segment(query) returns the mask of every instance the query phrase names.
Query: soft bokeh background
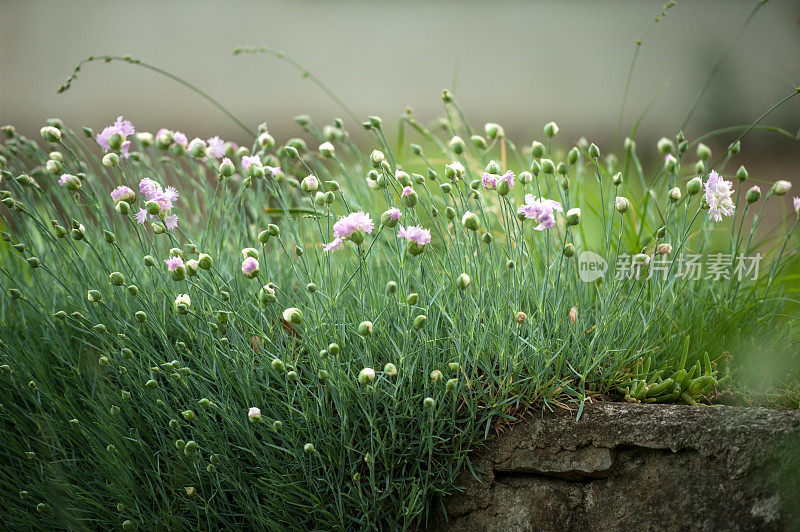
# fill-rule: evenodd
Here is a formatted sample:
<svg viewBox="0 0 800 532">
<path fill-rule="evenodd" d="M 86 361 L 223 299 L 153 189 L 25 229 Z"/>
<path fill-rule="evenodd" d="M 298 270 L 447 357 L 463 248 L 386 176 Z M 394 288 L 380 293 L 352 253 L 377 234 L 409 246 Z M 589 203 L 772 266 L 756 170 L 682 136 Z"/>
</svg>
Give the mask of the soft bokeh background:
<svg viewBox="0 0 800 532">
<path fill-rule="evenodd" d="M 329 85 L 360 117 L 378 113 L 388 122 L 410 105 L 422 119 L 434 119 L 441 109 L 440 90 L 451 87 L 473 122 L 497 121 L 522 145 L 541 135 L 541 125 L 552 119 L 560 124 L 564 143 L 585 135 L 607 151 L 613 142 L 624 85 L 636 41 L 650 25 L 662 5 L 657 1 L 484 2 L 462 1 L 264 1 L 121 2 L 89 1 L 0 0 L 0 123 L 14 123 L 24 134 L 35 135 L 44 119 L 58 115 L 74 127 L 86 125 L 98 130 L 122 113 L 141 130 L 176 128 L 191 136 L 220 136 L 243 141 L 241 133 L 220 112 L 173 82 L 131 65 L 94 63 L 84 68 L 71 90 L 59 96 L 56 91 L 78 61 L 92 54 L 130 54 L 190 80 L 217 98 L 253 127 L 265 119 L 278 140 L 300 132 L 291 117 L 308 112 L 320 125 L 345 114 L 333 101 L 286 63 L 268 56 L 231 56 L 234 46 L 265 44 L 288 53 Z M 627 130 L 640 112 L 654 99 L 637 138 L 641 151 L 663 134 L 674 134 L 710 68 L 729 45 L 756 1 L 699 0 L 680 3 L 646 35 L 635 74 L 625 124 Z M 774 0 L 761 9 L 721 69 L 686 131 L 689 138 L 718 127 L 747 123 L 800 84 L 800 3 L 790 0 Z M 798 143 L 758 133 L 745 142 L 745 160 L 767 173 L 783 178 L 800 168 Z M 797 132 L 800 125 L 800 96 L 765 122 Z"/>
</svg>

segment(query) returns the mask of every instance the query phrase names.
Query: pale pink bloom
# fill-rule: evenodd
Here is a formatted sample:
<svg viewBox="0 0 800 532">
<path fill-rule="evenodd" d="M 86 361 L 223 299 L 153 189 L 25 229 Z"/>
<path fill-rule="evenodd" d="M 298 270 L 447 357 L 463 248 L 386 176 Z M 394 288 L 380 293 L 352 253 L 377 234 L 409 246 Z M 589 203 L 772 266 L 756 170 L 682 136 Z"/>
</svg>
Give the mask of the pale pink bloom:
<svg viewBox="0 0 800 532">
<path fill-rule="evenodd" d="M 798 212 L 799 217 L 800 215 L 800 197 L 794 197 L 793 200 L 793 206 L 796 212 Z"/>
<path fill-rule="evenodd" d="M 410 186 L 406 186 L 402 191 L 401 196 L 404 197 L 409 196 L 414 194 L 414 189 Z"/>
<path fill-rule="evenodd" d="M 513 189 L 515 183 L 514 178 L 515 180 L 515 175 L 513 171 L 508 171 L 502 176 L 500 176 L 497 182 L 499 183 L 502 181 L 508 182 L 510 190 L 511 189 Z"/>
<path fill-rule="evenodd" d="M 482 177 L 482 185 L 484 189 L 491 190 L 495 190 L 498 180 L 499 175 L 486 172 Z"/>
<path fill-rule="evenodd" d="M 342 217 L 333 226 L 334 236 L 339 238 L 346 239 L 350 237 L 358 231 L 362 231 L 369 235 L 374 228 L 374 224 L 369 215 L 362 211 L 358 211 Z"/>
<path fill-rule="evenodd" d="M 251 407 L 248 412 L 248 417 L 252 419 L 258 418 L 261 417 L 261 412 L 259 408 L 255 407 Z"/>
<path fill-rule="evenodd" d="M 142 224 L 143 224 L 147 221 L 148 215 L 147 211 L 144 209 L 140 209 L 134 216 L 135 219 L 137 223 Z"/>
<path fill-rule="evenodd" d="M 117 134 L 122 138 L 121 152 L 124 157 L 128 156 L 130 141 L 125 140 L 136 132 L 130 121 L 123 120 L 123 116 L 119 116 L 113 125 L 105 127 L 102 132 L 96 135 L 96 142 L 107 152 L 111 151 L 111 150 L 108 144 L 109 139 L 112 135 Z"/>
<path fill-rule="evenodd" d="M 115 204 L 121 201 L 125 201 L 129 203 L 134 201 L 135 197 L 135 193 L 129 186 L 122 185 L 115 188 L 110 194 L 111 197 Z"/>
<path fill-rule="evenodd" d="M 279 167 L 267 166 L 264 167 L 265 172 L 269 173 L 271 177 L 275 177 L 277 174 L 281 172 L 281 168 Z"/>
<path fill-rule="evenodd" d="M 713 220 L 718 222 L 721 221 L 723 216 L 733 216 L 735 210 L 735 206 L 731 198 L 733 192 L 732 183 L 720 177 L 716 171 L 712 170 L 709 175 L 709 178 L 705 185 L 705 198 L 709 208 L 709 217 Z"/>
<path fill-rule="evenodd" d="M 259 156 L 248 156 L 246 155 L 242 157 L 242 161 L 241 163 L 243 170 L 247 170 L 250 165 L 254 164 L 258 166 L 263 166 L 261 160 Z"/>
<path fill-rule="evenodd" d="M 225 153 L 225 143 L 217 135 L 208 139 L 207 138 L 208 152 L 213 158 L 218 159 L 222 157 Z"/>
<path fill-rule="evenodd" d="M 401 212 L 398 208 L 394 207 L 390 207 L 390 208 L 386 210 L 383 214 L 385 216 L 389 219 L 393 221 L 398 221 L 401 216 Z"/>
<path fill-rule="evenodd" d="M 406 240 L 414 242 L 420 245 L 425 245 L 431 242 L 431 231 L 418 226 L 410 226 L 405 228 L 401 225 L 397 234 L 399 238 L 405 238 Z"/>
<path fill-rule="evenodd" d="M 165 217 L 164 220 L 165 225 L 168 230 L 172 230 L 176 228 L 178 224 L 179 219 L 177 215 L 173 214 Z"/>
<path fill-rule="evenodd" d="M 677 162 L 677 160 L 674 155 L 670 154 L 668 154 L 665 156 L 664 163 L 666 165 L 667 165 L 672 162 Z"/>
<path fill-rule="evenodd" d="M 181 132 L 177 131 L 176 130 L 173 134 L 173 138 L 175 142 L 175 143 L 179 144 L 185 148 L 188 146 L 188 140 L 185 134 Z"/>
<path fill-rule="evenodd" d="M 241 269 L 244 274 L 249 276 L 259 269 L 259 261 L 252 257 L 246 257 L 241 265 Z"/>
<path fill-rule="evenodd" d="M 555 219 L 554 215 L 555 211 L 563 212 L 563 208 L 561 204 L 553 200 L 542 198 L 537 198 L 531 194 L 526 194 L 524 199 L 526 203 L 519 207 L 518 212 L 527 219 L 534 219 L 540 223 L 533 229 L 540 231 L 551 228 L 555 226 Z"/>
<path fill-rule="evenodd" d="M 327 252 L 339 249 L 343 247 L 344 240 L 337 236 L 334 240 L 327 244 L 325 244 L 323 249 Z"/>
<path fill-rule="evenodd" d="M 164 260 L 165 263 L 169 272 L 173 272 L 180 268 L 185 266 L 182 258 L 178 256 L 174 256 Z"/>
<path fill-rule="evenodd" d="M 59 186 L 64 186 L 68 184 L 69 183 L 76 182 L 80 183 L 77 177 L 73 175 L 64 173 L 66 174 L 61 175 L 58 181 Z"/>
</svg>

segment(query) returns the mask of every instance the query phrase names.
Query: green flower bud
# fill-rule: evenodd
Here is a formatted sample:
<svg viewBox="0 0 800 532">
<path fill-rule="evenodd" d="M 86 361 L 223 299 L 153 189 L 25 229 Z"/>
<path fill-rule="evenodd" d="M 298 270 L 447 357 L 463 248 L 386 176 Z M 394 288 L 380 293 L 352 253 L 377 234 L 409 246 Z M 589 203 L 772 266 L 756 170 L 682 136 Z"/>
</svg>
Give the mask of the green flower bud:
<svg viewBox="0 0 800 532">
<path fill-rule="evenodd" d="M 388 363 L 384 366 L 384 370 L 383 370 L 386 375 L 391 377 L 397 375 L 398 370 L 397 370 L 396 366 L 392 363 Z"/>
<path fill-rule="evenodd" d="M 52 160 L 48 160 L 45 165 L 45 168 L 48 173 L 55 175 L 60 175 L 63 171 L 63 165 L 60 161 Z"/>
<path fill-rule="evenodd" d="M 588 150 L 588 153 L 591 158 L 595 159 L 599 158 L 600 154 L 599 148 L 593 143 L 591 143 Z"/>
<path fill-rule="evenodd" d="M 548 159 L 542 159 L 540 164 L 541 166 L 541 171 L 549 175 L 554 175 L 555 171 L 555 165 L 552 160 Z"/>
<path fill-rule="evenodd" d="M 565 221 L 568 226 L 572 226 L 576 225 L 580 222 L 581 216 L 581 208 L 573 208 L 568 210 L 565 216 Z"/>
<path fill-rule="evenodd" d="M 657 147 L 659 151 L 662 155 L 666 155 L 672 153 L 674 150 L 674 143 L 666 137 L 662 137 L 657 143 Z"/>
<path fill-rule="evenodd" d="M 466 228 L 472 231 L 477 231 L 480 227 L 480 221 L 477 215 L 469 211 L 464 213 L 462 220 L 462 225 Z"/>
<path fill-rule="evenodd" d="M 408 294 L 406 301 L 408 305 L 413 306 L 417 304 L 419 300 L 419 294 L 415 292 L 413 292 Z"/>
<path fill-rule="evenodd" d="M 777 180 L 773 185 L 772 189 L 772 193 L 777 196 L 782 196 L 786 194 L 791 188 L 791 183 L 785 180 Z"/>
<path fill-rule="evenodd" d="M 298 325 L 302 323 L 303 319 L 303 315 L 301 311 L 294 307 L 289 307 L 284 310 L 282 314 L 283 319 L 288 322 L 294 324 Z"/>
<path fill-rule="evenodd" d="M 482 234 L 481 238 L 483 242 L 483 243 L 488 245 L 492 243 L 493 239 L 493 237 L 490 233 L 486 232 Z"/>
<path fill-rule="evenodd" d="M 415 329 L 420 329 L 424 326 L 427 319 L 427 315 L 417 315 L 413 321 L 413 325 Z"/>
<path fill-rule="evenodd" d="M 373 167 L 377 168 L 380 167 L 381 163 L 385 161 L 385 155 L 380 151 L 376 149 L 371 153 L 370 158 Z"/>
<path fill-rule="evenodd" d="M 487 144 L 486 140 L 482 137 L 478 135 L 471 135 L 470 139 L 474 146 L 479 149 L 486 149 L 487 145 Z"/>
<path fill-rule="evenodd" d="M 124 216 L 127 216 L 130 212 L 130 206 L 127 202 L 123 201 L 118 201 L 115 206 L 115 210 L 119 213 Z"/>
<path fill-rule="evenodd" d="M 139 291 L 138 287 L 135 285 L 129 285 L 127 288 L 129 295 L 133 296 L 134 297 L 138 295 Z"/>
<path fill-rule="evenodd" d="M 48 142 L 55 143 L 61 142 L 61 132 L 58 128 L 51 126 L 47 126 L 40 129 L 41 136 Z"/>
<path fill-rule="evenodd" d="M 279 227 L 277 225 L 273 224 L 268 224 L 267 229 L 268 232 L 270 236 L 274 237 L 278 237 L 280 233 Z"/>
<path fill-rule="evenodd" d="M 452 378 L 447 381 L 445 385 L 447 391 L 454 391 L 458 383 L 458 379 L 454 378 Z"/>
<path fill-rule="evenodd" d="M 570 242 L 570 243 L 565 244 L 565 245 L 562 252 L 565 257 L 570 258 L 574 255 L 574 244 Z"/>
<path fill-rule="evenodd" d="M 555 122 L 549 122 L 544 126 L 543 131 L 546 137 L 551 138 L 555 136 L 558 133 L 559 129 Z"/>
<path fill-rule="evenodd" d="M 375 372 L 372 368 L 366 367 L 359 372 L 358 377 L 358 382 L 363 385 L 366 385 L 374 381 L 376 376 Z"/>
<path fill-rule="evenodd" d="M 183 450 L 185 455 L 187 456 L 191 456 L 195 454 L 198 448 L 198 444 L 193 440 L 190 440 L 186 442 L 186 443 Z"/>
<path fill-rule="evenodd" d="M 751 204 L 757 201 L 761 198 L 761 189 L 757 186 L 753 186 L 747 191 L 746 196 L 747 204 Z"/>
<path fill-rule="evenodd" d="M 612 177 L 612 181 L 615 186 L 619 186 L 622 184 L 623 180 L 622 173 L 618 172 Z"/>
<path fill-rule="evenodd" d="M 288 381 L 292 382 L 296 382 L 298 378 L 298 375 L 296 371 L 292 370 L 291 370 L 287 372 L 286 376 Z"/>
<path fill-rule="evenodd" d="M 745 181 L 749 176 L 749 175 L 745 167 L 742 164 L 737 171 L 737 172 L 736 176 L 740 183 Z"/>
<path fill-rule="evenodd" d="M 360 323 L 358 327 L 358 334 L 365 337 L 372 334 L 373 330 L 373 322 L 364 320 Z"/>
<path fill-rule="evenodd" d="M 711 149 L 703 143 L 699 143 L 697 146 L 697 155 L 700 160 L 704 162 L 708 161 L 711 155 Z"/>
<path fill-rule="evenodd" d="M 679 188 L 677 187 L 673 187 L 669 192 L 668 196 L 670 201 L 672 202 L 676 202 L 680 200 L 681 198 L 681 192 Z"/>
<path fill-rule="evenodd" d="M 191 410 L 186 410 L 181 412 L 182 416 L 188 421 L 190 421 L 194 420 L 196 416 L 194 412 Z"/>
<path fill-rule="evenodd" d="M 339 354 L 340 350 L 340 346 L 336 343 L 330 343 L 328 347 L 328 351 L 329 351 L 331 355 L 335 356 Z"/>
<path fill-rule="evenodd" d="M 622 214 L 626 213 L 630 206 L 629 200 L 624 197 L 618 196 L 615 200 L 615 206 L 616 210 Z"/>
<path fill-rule="evenodd" d="M 147 319 L 147 314 L 143 311 L 137 311 L 134 316 L 136 320 L 140 323 L 145 323 Z"/>
<path fill-rule="evenodd" d="M 457 285 L 459 289 L 464 290 L 468 287 L 471 281 L 470 277 L 469 275 L 465 273 L 461 273 L 457 279 Z"/>
<path fill-rule="evenodd" d="M 531 145 L 531 151 L 534 158 L 540 159 L 544 156 L 545 152 L 545 147 L 542 143 L 537 141 L 533 141 Z"/>
<path fill-rule="evenodd" d="M 304 452 L 307 454 L 315 454 L 316 450 L 313 444 L 309 443 L 306 443 L 303 448 Z"/>
<path fill-rule="evenodd" d="M 686 186 L 686 191 L 689 196 L 697 195 L 701 190 L 703 185 L 701 177 L 695 177 L 689 181 Z"/>
<path fill-rule="evenodd" d="M 275 290 L 267 283 L 260 288 L 258 297 L 260 302 L 265 305 L 277 302 L 277 298 L 275 294 Z"/>
<path fill-rule="evenodd" d="M 110 361 L 109 357 L 105 356 L 101 356 L 98 360 L 98 364 L 101 366 L 105 367 L 109 366 L 110 362 Z"/>
<path fill-rule="evenodd" d="M 161 210 L 161 205 L 157 202 L 153 200 L 149 200 L 145 202 L 145 209 L 149 215 L 158 215 Z"/>
<path fill-rule="evenodd" d="M 704 174 L 706 169 L 706 165 L 705 165 L 704 161 L 700 160 L 696 162 L 695 167 L 695 173 L 700 174 Z"/>
<path fill-rule="evenodd" d="M 430 397 L 425 397 L 423 401 L 423 405 L 426 409 L 430 409 L 429 410 L 434 408 L 436 403 L 434 399 Z"/>
<path fill-rule="evenodd" d="M 458 154 L 462 154 L 465 149 L 465 144 L 462 138 L 458 136 L 454 136 L 449 142 L 448 145 L 453 151 L 454 153 Z"/>
<path fill-rule="evenodd" d="M 115 153 L 111 152 L 103 155 L 102 162 L 103 166 L 111 168 L 119 166 L 119 156 Z"/>
<path fill-rule="evenodd" d="M 741 144 L 740 140 L 737 140 L 729 146 L 729 149 L 732 154 L 738 154 L 741 150 Z"/>
<path fill-rule="evenodd" d="M 88 301 L 93 302 L 100 302 L 102 298 L 102 297 L 101 293 L 97 290 L 88 290 L 87 295 L 87 297 Z"/>
</svg>

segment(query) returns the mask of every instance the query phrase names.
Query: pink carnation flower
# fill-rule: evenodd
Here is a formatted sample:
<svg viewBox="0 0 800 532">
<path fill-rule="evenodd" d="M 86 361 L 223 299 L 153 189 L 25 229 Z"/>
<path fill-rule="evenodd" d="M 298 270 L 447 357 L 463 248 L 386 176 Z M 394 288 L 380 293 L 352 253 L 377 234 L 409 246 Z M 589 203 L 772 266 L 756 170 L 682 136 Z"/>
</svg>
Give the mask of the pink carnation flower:
<svg viewBox="0 0 800 532">
<path fill-rule="evenodd" d="M 172 272 L 176 270 L 181 267 L 184 267 L 184 262 L 182 258 L 178 256 L 174 256 L 164 260 L 165 263 L 169 272 Z"/>
<path fill-rule="evenodd" d="M 61 186 L 65 186 L 68 184 L 77 182 L 77 184 L 81 184 L 79 180 L 76 176 L 69 174 L 64 173 L 60 177 L 57 183 Z"/>
<path fill-rule="evenodd" d="M 343 247 L 344 240 L 337 236 L 334 240 L 327 244 L 325 244 L 323 249 L 327 252 L 339 249 Z"/>
<path fill-rule="evenodd" d="M 362 211 L 358 211 L 342 217 L 333 225 L 334 236 L 340 238 L 345 239 L 349 238 L 358 231 L 362 231 L 369 235 L 374 228 L 374 224 L 369 215 Z"/>
<path fill-rule="evenodd" d="M 411 186 L 407 186 L 403 188 L 401 195 L 403 197 L 409 196 L 415 193 Z"/>
<path fill-rule="evenodd" d="M 177 228 L 178 222 L 178 216 L 173 214 L 165 217 L 164 220 L 165 227 L 169 230 L 173 230 Z"/>
<path fill-rule="evenodd" d="M 207 139 L 208 153 L 210 155 L 215 159 L 219 159 L 224 156 L 225 152 L 225 142 L 218 137 L 219 136 L 215 136 Z"/>
<path fill-rule="evenodd" d="M 482 184 L 485 189 L 490 190 L 495 190 L 498 184 L 504 181 L 509 184 L 509 189 L 513 189 L 515 182 L 515 174 L 511 170 L 502 175 L 489 173 L 484 173 L 482 179 Z"/>
<path fill-rule="evenodd" d="M 161 215 L 165 216 L 164 222 L 167 229 L 171 230 L 177 228 L 178 216 L 171 213 L 174 203 L 179 197 L 179 193 L 175 188 L 170 186 L 165 189 L 157 182 L 149 178 L 143 178 L 139 184 L 139 188 L 146 201 L 156 201 L 161 207 Z M 148 219 L 147 213 L 144 209 L 140 209 L 134 216 L 136 221 L 143 225 Z M 158 216 L 154 216 L 150 219 L 157 220 Z"/>
<path fill-rule="evenodd" d="M 799 217 L 800 215 L 800 197 L 794 197 L 793 200 L 793 206 L 795 210 L 796 212 L 797 210 Z"/>
<path fill-rule="evenodd" d="M 188 140 L 185 134 L 181 132 L 177 131 L 176 130 L 173 134 L 173 138 L 174 142 L 184 147 L 185 149 L 188 145 Z"/>
<path fill-rule="evenodd" d="M 110 136 L 117 134 L 122 138 L 122 144 L 120 150 L 124 158 L 129 155 L 130 142 L 126 139 L 136 132 L 130 121 L 123 120 L 123 116 L 119 116 L 113 125 L 108 126 L 100 133 L 96 135 L 96 142 L 107 152 L 112 151 L 108 144 Z"/>
<path fill-rule="evenodd" d="M 533 219 L 540 223 L 533 229 L 540 231 L 551 228 L 555 226 L 555 219 L 554 215 L 555 211 L 563 212 L 563 208 L 561 204 L 553 200 L 542 198 L 537 198 L 531 194 L 526 194 L 524 199 L 525 203 L 518 208 L 518 213 L 522 215 L 527 219 Z"/>
<path fill-rule="evenodd" d="M 428 244 L 431 240 L 431 231 L 418 226 L 410 226 L 405 228 L 401 225 L 397 234 L 399 238 L 404 238 L 421 246 Z"/>
<path fill-rule="evenodd" d="M 717 222 L 721 221 L 723 216 L 733 216 L 735 210 L 735 206 L 731 198 L 733 191 L 731 181 L 727 181 L 720 177 L 716 171 L 712 170 L 709 175 L 709 178 L 705 185 L 705 198 L 709 208 L 709 217 L 713 220 Z"/>
<path fill-rule="evenodd" d="M 131 188 L 124 185 L 122 185 L 115 188 L 110 194 L 111 197 L 115 204 L 121 201 L 125 201 L 129 203 L 133 202 L 135 198 L 135 192 Z"/>
<path fill-rule="evenodd" d="M 140 224 L 144 224 L 147 220 L 148 218 L 148 214 L 146 210 L 144 209 L 140 209 L 134 216 L 136 222 Z"/>
<path fill-rule="evenodd" d="M 387 217 L 389 220 L 396 221 L 400 219 L 402 213 L 401 212 L 398 208 L 394 207 L 390 207 L 390 208 L 386 210 L 383 214 L 383 216 Z"/>
<path fill-rule="evenodd" d="M 254 164 L 258 166 L 263 166 L 261 160 L 259 156 L 248 156 L 246 155 L 242 157 L 242 162 L 241 162 L 243 170 L 247 170 L 250 166 Z"/>
<path fill-rule="evenodd" d="M 241 265 L 241 269 L 244 274 L 249 276 L 259 269 L 259 261 L 253 257 L 246 257 Z"/>
</svg>

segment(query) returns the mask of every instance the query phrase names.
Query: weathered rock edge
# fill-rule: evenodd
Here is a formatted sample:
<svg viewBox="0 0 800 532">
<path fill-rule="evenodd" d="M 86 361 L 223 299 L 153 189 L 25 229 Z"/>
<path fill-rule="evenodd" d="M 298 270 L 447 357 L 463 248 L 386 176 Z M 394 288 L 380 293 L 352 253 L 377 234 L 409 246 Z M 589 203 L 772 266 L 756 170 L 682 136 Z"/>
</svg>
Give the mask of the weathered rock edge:
<svg viewBox="0 0 800 532">
<path fill-rule="evenodd" d="M 707 407 L 605 403 L 586 406 L 580 421 L 567 412 L 548 414 L 519 424 L 493 440 L 472 458 L 480 483 L 467 469 L 460 480 L 465 491 L 444 499 L 447 517 L 442 512 L 433 519 L 431 530 L 487 530 L 494 531 L 569 530 L 800 530 L 800 412 L 759 408 Z"/>
</svg>

